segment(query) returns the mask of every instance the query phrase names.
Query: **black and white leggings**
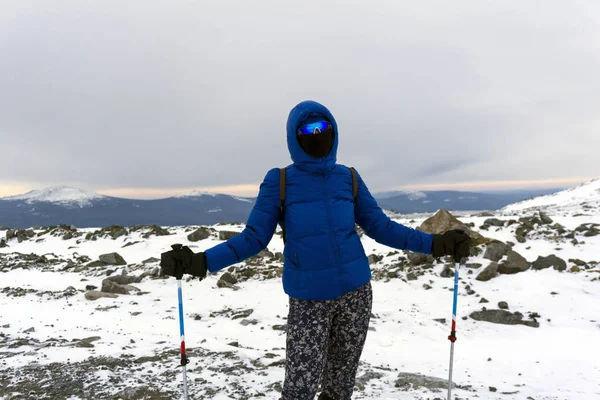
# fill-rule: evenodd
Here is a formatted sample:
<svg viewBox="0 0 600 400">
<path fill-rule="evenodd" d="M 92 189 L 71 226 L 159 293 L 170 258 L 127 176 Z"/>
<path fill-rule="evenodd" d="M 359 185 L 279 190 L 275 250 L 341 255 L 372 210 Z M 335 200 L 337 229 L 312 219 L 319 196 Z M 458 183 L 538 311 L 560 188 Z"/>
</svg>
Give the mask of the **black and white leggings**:
<svg viewBox="0 0 600 400">
<path fill-rule="evenodd" d="M 286 356 L 285 379 L 280 400 L 313 400 L 320 386 L 325 394 L 335 400 L 350 400 L 354 389 L 356 373 L 368 330 L 372 306 L 372 289 L 369 281 L 367 284 L 334 300 L 322 301 L 301 300 L 290 297 L 286 346 Z"/>
</svg>

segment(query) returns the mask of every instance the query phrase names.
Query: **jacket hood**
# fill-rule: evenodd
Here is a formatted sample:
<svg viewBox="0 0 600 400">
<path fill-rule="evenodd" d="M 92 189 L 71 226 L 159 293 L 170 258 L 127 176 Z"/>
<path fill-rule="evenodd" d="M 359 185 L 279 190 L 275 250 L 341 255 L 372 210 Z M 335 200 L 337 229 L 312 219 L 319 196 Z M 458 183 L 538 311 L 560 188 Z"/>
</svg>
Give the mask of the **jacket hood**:
<svg viewBox="0 0 600 400">
<path fill-rule="evenodd" d="M 293 163 L 299 167 L 316 171 L 323 171 L 328 170 L 334 167 L 336 163 L 339 133 L 337 128 L 337 124 L 331 112 L 323 105 L 314 101 L 308 100 L 300 103 L 291 110 L 288 117 L 287 126 L 287 144 Z M 331 151 L 326 157 L 318 158 L 313 157 L 304 151 L 298 142 L 297 137 L 297 129 L 307 121 L 316 119 L 322 117 L 332 124 L 334 132 L 333 139 L 333 145 Z"/>
</svg>

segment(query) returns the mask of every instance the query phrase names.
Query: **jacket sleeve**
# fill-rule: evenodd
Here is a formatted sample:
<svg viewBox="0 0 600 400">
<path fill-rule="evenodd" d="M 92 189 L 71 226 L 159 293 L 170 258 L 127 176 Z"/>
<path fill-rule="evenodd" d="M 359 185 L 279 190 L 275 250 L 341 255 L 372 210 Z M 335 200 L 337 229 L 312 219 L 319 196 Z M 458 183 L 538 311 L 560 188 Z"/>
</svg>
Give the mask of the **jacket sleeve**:
<svg viewBox="0 0 600 400">
<path fill-rule="evenodd" d="M 279 183 L 279 169 L 271 169 L 260 186 L 258 198 L 249 216 L 245 229 L 239 234 L 205 251 L 209 272 L 216 272 L 226 267 L 242 261 L 257 254 L 262 250 L 266 248 L 274 233 L 280 216 Z"/>
<path fill-rule="evenodd" d="M 433 235 L 422 232 L 405 226 L 391 220 L 378 205 L 360 176 L 357 171 L 358 187 L 358 194 L 356 199 L 355 214 L 355 220 L 368 236 L 381 244 L 402 250 L 408 250 L 421 253 L 430 254 L 431 250 Z"/>
</svg>

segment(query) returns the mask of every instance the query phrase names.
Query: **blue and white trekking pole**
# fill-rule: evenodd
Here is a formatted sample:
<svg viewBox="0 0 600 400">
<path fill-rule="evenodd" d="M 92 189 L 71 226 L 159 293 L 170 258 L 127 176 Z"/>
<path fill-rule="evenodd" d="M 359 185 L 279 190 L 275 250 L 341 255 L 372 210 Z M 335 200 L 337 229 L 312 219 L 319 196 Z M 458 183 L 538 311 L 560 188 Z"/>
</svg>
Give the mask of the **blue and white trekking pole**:
<svg viewBox="0 0 600 400">
<path fill-rule="evenodd" d="M 179 263 L 176 273 L 176 277 L 178 288 L 178 300 L 179 318 L 180 332 L 181 346 L 180 344 L 181 352 L 181 357 L 180 364 L 183 369 L 183 399 L 188 400 L 187 381 L 187 372 L 186 368 L 189 361 L 186 354 L 185 340 L 184 325 L 184 319 L 182 295 L 182 288 L 183 266 Z M 172 245 L 173 250 L 177 250 L 181 249 L 182 245 L 180 244 Z"/>
<path fill-rule="evenodd" d="M 186 367 L 189 362 L 186 353 L 185 343 L 183 306 L 182 303 L 182 284 L 181 277 L 177 277 L 178 291 L 179 320 L 180 326 L 181 352 L 181 360 L 180 364 L 183 369 L 183 388 L 184 400 L 188 400 L 187 387 L 187 374 Z"/>
<path fill-rule="evenodd" d="M 448 395 L 447 399 L 451 400 L 452 378 L 453 368 L 454 348 L 454 344 L 456 340 L 456 328 L 457 308 L 458 286 L 460 261 L 455 261 L 454 283 L 453 298 L 453 306 L 452 317 L 451 332 L 448 338 L 451 342 L 450 359 L 449 373 L 448 388 Z"/>
</svg>

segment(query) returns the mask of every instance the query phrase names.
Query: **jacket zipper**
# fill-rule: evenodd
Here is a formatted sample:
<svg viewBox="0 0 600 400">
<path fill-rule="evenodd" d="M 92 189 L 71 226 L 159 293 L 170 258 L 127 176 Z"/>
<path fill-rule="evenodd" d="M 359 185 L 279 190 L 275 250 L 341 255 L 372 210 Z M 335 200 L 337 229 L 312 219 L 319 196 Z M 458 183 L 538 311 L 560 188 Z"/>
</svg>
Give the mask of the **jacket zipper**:
<svg viewBox="0 0 600 400">
<path fill-rule="evenodd" d="M 340 251 L 339 246 L 335 237 L 335 232 L 334 234 L 329 200 L 326 185 L 326 177 L 324 174 L 322 177 L 322 183 L 324 198 L 325 208 L 328 222 L 329 226 L 329 233 L 333 244 L 335 248 L 335 252 L 336 264 L 338 268 L 339 276 L 340 291 L 343 292 L 342 283 L 342 272 Z"/>
</svg>

